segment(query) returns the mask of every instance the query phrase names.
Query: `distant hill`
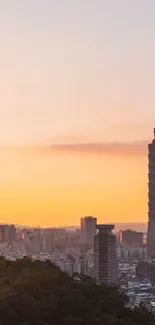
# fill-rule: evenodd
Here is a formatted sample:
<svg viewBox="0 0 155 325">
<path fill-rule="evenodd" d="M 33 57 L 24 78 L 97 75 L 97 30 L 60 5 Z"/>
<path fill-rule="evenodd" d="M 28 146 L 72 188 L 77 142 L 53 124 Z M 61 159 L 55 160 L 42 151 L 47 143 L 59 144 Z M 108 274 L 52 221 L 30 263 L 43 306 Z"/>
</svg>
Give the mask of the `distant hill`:
<svg viewBox="0 0 155 325">
<path fill-rule="evenodd" d="M 147 232 L 147 223 L 119 223 L 109 222 L 116 225 L 114 231 L 117 232 L 120 230 L 130 229 L 138 231 L 145 233 Z M 75 226 L 74 225 L 72 226 L 62 226 L 59 228 L 64 228 L 68 230 L 69 231 L 74 231 L 75 229 L 79 229 L 80 227 L 79 225 Z M 30 226 L 20 225 L 15 225 L 17 229 L 30 228 Z M 47 227 L 43 227 L 35 226 L 33 227 L 32 228 L 36 228 L 44 229 Z M 57 228 L 56 226 L 54 227 L 52 225 L 49 227 L 46 228 Z M 5 225 L 7 223 L 0 223 Z"/>
<path fill-rule="evenodd" d="M 147 231 L 147 223 L 116 223 L 115 226 L 115 231 L 118 232 L 120 230 L 130 229 L 141 232 L 146 233 Z"/>
<path fill-rule="evenodd" d="M 115 228 L 114 231 L 117 232 L 121 230 L 130 229 L 137 231 L 139 231 L 145 233 L 147 230 L 147 223 L 120 223 L 110 222 L 110 224 L 115 224 Z M 77 226 L 71 226 L 69 227 L 70 226 L 66 227 L 66 229 L 71 230 L 77 229 L 81 227 Z"/>
</svg>

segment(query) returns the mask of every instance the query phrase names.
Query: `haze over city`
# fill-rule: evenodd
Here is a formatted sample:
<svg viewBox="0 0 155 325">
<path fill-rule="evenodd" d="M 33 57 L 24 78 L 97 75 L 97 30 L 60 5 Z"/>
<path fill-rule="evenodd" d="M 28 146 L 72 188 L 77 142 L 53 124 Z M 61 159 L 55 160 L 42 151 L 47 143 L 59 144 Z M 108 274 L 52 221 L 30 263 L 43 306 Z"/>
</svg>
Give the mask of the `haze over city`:
<svg viewBox="0 0 155 325">
<path fill-rule="evenodd" d="M 97 216 L 99 223 L 136 222 L 146 222 L 148 218 L 147 194 L 148 170 L 147 144 L 152 138 L 152 132 L 155 122 L 155 101 L 154 94 L 155 72 L 155 43 L 154 38 L 155 22 L 154 18 L 155 4 L 154 0 L 116 0 L 47 1 L 29 0 L 25 1 L 7 0 L 0 3 L 0 19 L 1 41 L 0 64 L 1 73 L 0 78 L 1 93 L 0 100 L 0 215 L 1 223 L 9 223 L 46 226 L 78 225 L 80 217 L 87 215 Z"/>
</svg>

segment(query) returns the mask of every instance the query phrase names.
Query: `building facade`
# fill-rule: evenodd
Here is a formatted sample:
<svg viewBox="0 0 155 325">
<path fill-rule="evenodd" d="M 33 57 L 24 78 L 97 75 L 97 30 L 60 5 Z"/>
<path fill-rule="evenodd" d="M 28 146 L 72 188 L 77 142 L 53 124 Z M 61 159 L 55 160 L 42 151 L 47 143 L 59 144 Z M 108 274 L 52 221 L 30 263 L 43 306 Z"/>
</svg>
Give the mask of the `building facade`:
<svg viewBox="0 0 155 325">
<path fill-rule="evenodd" d="M 0 243 L 3 242 L 12 244 L 12 243 L 16 241 L 16 227 L 13 225 L 0 225 Z"/>
<path fill-rule="evenodd" d="M 120 243 L 125 243 L 129 245 L 130 246 L 143 245 L 143 234 L 142 232 L 138 232 L 128 229 L 126 230 L 121 230 L 119 234 Z"/>
<path fill-rule="evenodd" d="M 144 262 L 139 262 L 136 267 L 136 276 L 139 281 L 142 281 L 147 279 L 151 281 L 153 283 L 155 283 L 155 263 L 153 263 L 142 261 Z"/>
<path fill-rule="evenodd" d="M 91 216 L 89 216 L 87 217 L 81 218 L 81 244 L 89 249 L 93 247 L 94 241 L 94 237 L 96 234 L 96 227 L 97 219 Z"/>
<path fill-rule="evenodd" d="M 149 162 L 148 169 L 149 167 L 149 172 L 148 179 L 149 177 L 148 188 L 148 192 L 149 190 L 148 197 L 148 211 L 149 209 L 148 216 L 148 231 L 147 242 L 148 256 L 152 258 L 155 258 L 155 128 L 154 131 L 154 138 L 152 142 L 148 145 L 149 153 L 148 158 Z"/>
<path fill-rule="evenodd" d="M 117 264 L 116 245 L 116 236 L 112 233 L 112 229 L 114 229 L 114 225 L 97 225 L 97 228 L 98 232 L 94 238 L 94 262 L 95 274 L 96 282 L 102 284 L 117 284 L 118 282 L 118 268 Z"/>
</svg>

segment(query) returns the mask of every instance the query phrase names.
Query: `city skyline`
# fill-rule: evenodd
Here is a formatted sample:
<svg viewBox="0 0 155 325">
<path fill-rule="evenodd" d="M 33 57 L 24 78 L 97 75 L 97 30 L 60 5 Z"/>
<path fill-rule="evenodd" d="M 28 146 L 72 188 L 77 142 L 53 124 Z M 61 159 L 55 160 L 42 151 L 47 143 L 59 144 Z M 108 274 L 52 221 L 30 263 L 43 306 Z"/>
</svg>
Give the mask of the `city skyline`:
<svg viewBox="0 0 155 325">
<path fill-rule="evenodd" d="M 1 90 L 0 105 L 0 128 L 1 132 L 0 141 L 0 222 L 7 223 L 47 226 L 76 225 L 81 217 L 88 215 L 95 215 L 100 223 L 133 222 L 148 222 L 147 194 L 147 146 L 151 138 L 155 115 L 154 109 L 155 105 L 154 93 L 155 71 L 154 57 L 155 53 L 154 31 L 155 25 L 154 17 L 155 11 L 155 4 L 153 0 L 141 0 L 126 2 L 122 0 L 99 0 L 94 2 L 89 0 L 62 1 L 26 1 L 8 0 L 0 4 L 0 26 L 2 31 L 0 61 L 1 74 L 0 79 Z"/>
</svg>

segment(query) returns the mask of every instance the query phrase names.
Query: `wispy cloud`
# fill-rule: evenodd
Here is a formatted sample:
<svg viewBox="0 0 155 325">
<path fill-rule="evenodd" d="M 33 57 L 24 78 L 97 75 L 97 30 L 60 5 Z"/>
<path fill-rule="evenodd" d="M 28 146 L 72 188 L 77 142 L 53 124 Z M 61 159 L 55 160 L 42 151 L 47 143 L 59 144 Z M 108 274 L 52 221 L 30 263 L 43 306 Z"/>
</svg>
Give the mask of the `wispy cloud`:
<svg viewBox="0 0 155 325">
<path fill-rule="evenodd" d="M 132 142 L 91 142 L 63 143 L 55 144 L 47 145 L 49 144 L 43 145 L 45 144 L 30 146 L 7 146 L 0 147 L 0 155 L 11 154 L 16 154 L 21 156 L 29 154 L 34 155 L 40 154 L 42 155 L 50 153 L 56 153 L 85 154 L 89 154 L 112 155 L 117 156 L 115 155 L 136 156 L 147 156 L 148 141 L 136 141 Z"/>
<path fill-rule="evenodd" d="M 143 155 L 147 154 L 147 149 L 148 141 L 139 141 L 135 142 L 111 142 L 91 143 L 84 143 L 58 144 L 49 146 L 50 150 L 54 152 L 54 151 L 59 152 L 82 153 L 103 154 L 108 154 L 117 155 L 115 154 L 121 155 L 119 154 L 126 155 L 132 155 L 136 156 Z"/>
</svg>

